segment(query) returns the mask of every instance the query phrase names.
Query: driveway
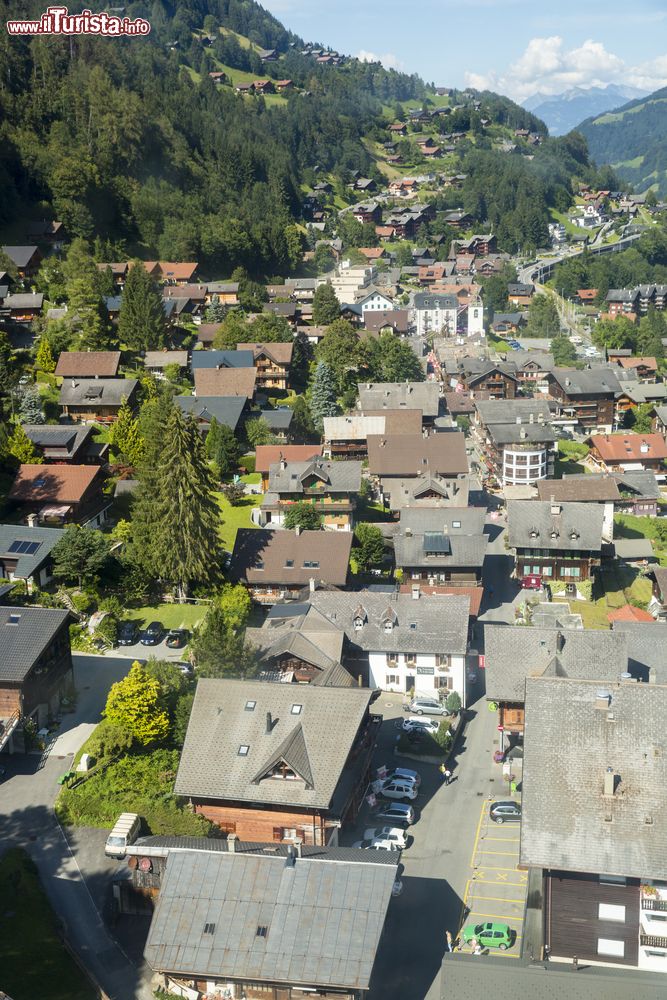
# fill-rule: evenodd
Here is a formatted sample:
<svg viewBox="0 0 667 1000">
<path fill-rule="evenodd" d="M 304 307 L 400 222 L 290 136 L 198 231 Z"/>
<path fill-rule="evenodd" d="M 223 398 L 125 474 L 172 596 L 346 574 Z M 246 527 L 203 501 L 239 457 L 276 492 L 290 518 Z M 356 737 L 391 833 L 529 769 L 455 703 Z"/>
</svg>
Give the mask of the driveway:
<svg viewBox="0 0 667 1000">
<path fill-rule="evenodd" d="M 101 906 L 115 868 L 104 856 L 102 848 L 103 832 L 95 831 L 92 838 L 86 837 L 86 831 L 76 830 L 69 840 L 54 815 L 53 806 L 59 790 L 58 776 L 70 768 L 72 758 L 99 720 L 110 685 L 126 674 L 129 665 L 127 659 L 74 654 L 75 683 L 79 692 L 76 712 L 64 717 L 60 732 L 44 754 L 2 756 L 7 775 L 0 785 L 0 841 L 5 846 L 21 846 L 30 854 L 38 869 L 46 893 L 63 926 L 68 942 L 110 1000 L 151 1000 L 150 974 L 146 968 L 135 966 L 110 935 L 101 917 Z"/>
</svg>

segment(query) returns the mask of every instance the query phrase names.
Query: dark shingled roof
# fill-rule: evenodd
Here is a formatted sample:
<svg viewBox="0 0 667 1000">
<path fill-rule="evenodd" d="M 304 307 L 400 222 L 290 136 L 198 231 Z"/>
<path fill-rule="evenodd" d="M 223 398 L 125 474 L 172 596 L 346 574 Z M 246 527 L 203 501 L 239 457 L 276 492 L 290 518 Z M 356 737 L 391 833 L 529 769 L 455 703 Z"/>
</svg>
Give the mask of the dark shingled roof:
<svg viewBox="0 0 667 1000">
<path fill-rule="evenodd" d="M 0 524 L 0 559 L 10 560 L 17 559 L 16 567 L 13 572 L 15 578 L 28 579 L 44 564 L 52 549 L 64 534 L 62 529 L 35 526 L 31 527 L 9 524 Z"/>
<path fill-rule="evenodd" d="M 226 425 L 235 431 L 247 402 L 244 396 L 176 396 L 174 402 L 186 413 L 191 413 L 200 420 L 204 422 L 210 422 L 215 417 L 218 423 Z"/>
<path fill-rule="evenodd" d="M 580 552 L 581 551 L 601 551 L 604 510 L 600 504 L 580 503 L 568 503 L 556 504 L 560 512 L 553 514 L 551 502 L 528 500 L 517 500 L 507 502 L 509 545 L 514 548 L 536 548 L 554 551 Z"/>
<path fill-rule="evenodd" d="M 69 611 L 43 608 L 22 608 L 0 607 L 0 647 L 2 651 L 0 658 L 0 681 L 22 682 L 39 657 L 52 640 L 59 629 L 70 616 Z"/>
<path fill-rule="evenodd" d="M 427 471 L 445 476 L 468 474 L 468 460 L 466 455 L 464 435 L 460 432 L 433 433 L 426 437 L 419 435 L 368 435 L 369 470 L 372 474 L 382 476 L 408 477 L 412 475 L 416 477 Z"/>
<path fill-rule="evenodd" d="M 667 823 L 667 686 L 619 682 L 580 681 L 551 677 L 526 680 L 526 715 L 520 859 L 523 865 L 640 878 L 667 879 L 667 857 L 664 834 Z M 612 789 L 605 794 L 606 775 L 613 776 Z"/>
</svg>

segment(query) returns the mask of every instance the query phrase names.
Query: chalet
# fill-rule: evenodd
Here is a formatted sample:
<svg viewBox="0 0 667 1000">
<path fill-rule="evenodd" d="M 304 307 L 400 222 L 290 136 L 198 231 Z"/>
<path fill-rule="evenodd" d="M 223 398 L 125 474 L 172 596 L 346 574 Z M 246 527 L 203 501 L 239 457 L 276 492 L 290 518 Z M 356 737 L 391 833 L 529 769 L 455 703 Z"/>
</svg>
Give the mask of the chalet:
<svg viewBox="0 0 667 1000">
<path fill-rule="evenodd" d="M 297 445 L 258 445 L 255 452 L 255 471 L 261 475 L 262 483 L 262 492 L 268 492 L 271 467 L 283 461 L 288 463 L 297 462 L 308 462 L 313 459 L 321 457 L 323 449 L 321 445 L 301 444 Z"/>
<path fill-rule="evenodd" d="M 379 311 L 368 309 L 363 312 L 363 321 L 365 330 L 374 335 L 389 332 L 406 336 L 410 328 L 409 313 L 407 309 L 384 309 Z"/>
<path fill-rule="evenodd" d="M 155 262 L 144 262 L 144 266 L 148 272 L 152 276 L 158 281 L 166 285 L 190 286 L 196 274 L 198 266 L 198 262 L 176 262 L 159 261 Z"/>
<path fill-rule="evenodd" d="M 512 283 L 508 285 L 508 292 L 507 297 L 510 303 L 515 306 L 527 307 L 531 305 L 535 291 L 534 284 Z"/>
<path fill-rule="evenodd" d="M 395 136 L 403 136 L 407 135 L 407 127 L 405 123 L 396 122 L 389 125 L 388 130 Z"/>
<path fill-rule="evenodd" d="M 625 513 L 637 516 L 656 516 L 661 495 L 660 485 L 652 471 L 639 470 L 613 473 L 589 473 L 564 476 L 562 490 L 573 495 L 560 497 L 556 490 L 556 499 L 568 499 L 595 502 L 594 497 L 598 494 L 598 502 L 612 502 L 611 526 L 613 530 L 613 513 Z M 544 485 L 545 490 L 558 484 L 553 481 Z M 546 495 L 540 499 L 549 499 Z M 613 536 L 609 534 L 609 541 Z"/>
<path fill-rule="evenodd" d="M 456 230 L 464 230 L 470 228 L 474 220 L 472 216 L 468 213 L 461 210 L 456 210 L 445 213 L 444 217 L 444 221 L 447 225 Z"/>
<path fill-rule="evenodd" d="M 496 363 L 479 358 L 463 358 L 457 368 L 457 377 L 464 390 L 470 393 L 473 398 L 478 395 L 485 399 L 500 400 L 511 400 L 515 398 L 519 381 L 514 364 L 510 362 Z"/>
<path fill-rule="evenodd" d="M 313 684 L 318 686 L 351 687 L 358 681 L 341 665 L 345 635 L 343 629 L 327 619 L 309 603 L 279 603 L 270 608 L 261 628 L 246 628 L 246 640 L 259 652 L 262 680 L 278 680 L 284 683 L 303 684 Z"/>
<path fill-rule="evenodd" d="M 236 92 L 242 94 L 252 94 L 254 91 L 254 84 L 250 82 L 237 82 L 234 87 Z"/>
<path fill-rule="evenodd" d="M 263 313 L 281 317 L 287 321 L 294 330 L 298 322 L 302 315 L 302 309 L 296 302 L 271 302 L 263 304 Z"/>
<path fill-rule="evenodd" d="M 61 529 L 10 524 L 0 524 L 0 577 L 12 581 L 23 580 L 31 593 L 34 585 L 41 588 L 47 585 L 52 578 L 52 570 L 51 550 L 62 537 L 64 533 Z"/>
<path fill-rule="evenodd" d="M 268 63 L 277 61 L 279 57 L 278 51 L 274 48 L 269 49 L 259 49 L 258 54 L 260 58 L 263 63 Z"/>
<path fill-rule="evenodd" d="M 291 428 L 293 423 L 294 413 L 292 408 L 286 405 L 273 408 L 263 409 L 259 411 L 259 417 L 266 422 L 275 442 L 287 442 L 291 436 Z"/>
<path fill-rule="evenodd" d="M 369 472 L 378 480 L 382 494 L 391 494 L 400 480 L 418 477 L 427 473 L 434 474 L 452 484 L 468 477 L 468 461 L 466 456 L 464 435 L 460 432 L 442 433 L 432 433 L 427 436 L 406 434 L 389 436 L 368 435 Z"/>
<path fill-rule="evenodd" d="M 432 424 L 439 413 L 440 408 L 439 397 L 439 386 L 434 382 L 401 382 L 397 383 L 359 383 L 359 408 L 365 412 L 373 412 L 387 410 L 421 410 L 423 424 Z"/>
<path fill-rule="evenodd" d="M 308 303 L 312 304 L 318 283 L 317 279 L 313 278 L 285 278 L 285 284 L 291 297 L 299 303 Z"/>
<path fill-rule="evenodd" d="M 206 299 L 207 303 L 217 303 L 225 306 L 234 307 L 239 305 L 238 293 L 239 289 L 239 282 L 221 282 L 211 282 L 207 284 L 207 288 Z"/>
<path fill-rule="evenodd" d="M 123 262 L 105 262 L 96 264 L 97 269 L 102 273 L 110 272 L 112 277 L 114 288 L 118 293 L 123 290 L 130 266 L 129 262 L 125 261 Z"/>
<path fill-rule="evenodd" d="M 237 533 L 229 571 L 230 580 L 245 584 L 255 602 L 267 606 L 283 600 L 298 600 L 304 592 L 319 586 L 343 588 L 347 585 L 352 538 L 351 532 L 333 532 L 313 530 L 282 530 L 242 528 Z"/>
<path fill-rule="evenodd" d="M 587 443 L 591 446 L 590 459 L 600 471 L 619 472 L 643 471 L 650 470 L 659 474 L 664 474 L 665 464 L 667 457 L 667 443 L 659 433 L 644 434 L 627 433 L 591 435 Z"/>
<path fill-rule="evenodd" d="M 104 481 L 100 467 L 91 465 L 43 464 L 21 464 L 8 496 L 8 501 L 21 521 L 29 524 L 36 523 L 46 526 L 60 527 L 69 523 L 76 523 L 97 528 L 105 519 L 110 502 L 102 492 Z"/>
<path fill-rule="evenodd" d="M 355 305 L 361 312 L 362 319 L 367 312 L 384 313 L 393 310 L 394 303 L 390 297 L 381 290 L 371 284 L 361 289 L 356 300 Z"/>
<path fill-rule="evenodd" d="M 666 768 L 663 749 L 667 710 L 667 686 L 629 683 L 624 676 L 602 683 L 597 675 L 590 680 L 573 680 L 558 676 L 526 680 L 526 728 L 524 756 L 520 864 L 531 868 L 540 879 L 545 944 L 552 959 L 667 973 L 667 942 L 664 931 L 664 910 L 667 899 L 667 864 L 660 831 L 667 821 Z"/>
<path fill-rule="evenodd" d="M 297 693 L 291 684 L 268 684 L 262 681 L 203 679 L 198 683 L 175 785 L 175 793 L 190 800 L 195 812 L 205 816 L 227 834 L 233 833 L 242 841 L 295 842 L 318 845 L 337 844 L 339 828 L 356 819 L 369 778 L 375 728 L 369 709 L 372 693 L 369 689 L 302 685 Z"/>
<path fill-rule="evenodd" d="M 635 289 L 631 290 L 627 289 L 610 289 L 606 297 L 607 313 L 612 317 L 622 316 L 638 315 L 639 311 L 639 290 Z"/>
<path fill-rule="evenodd" d="M 146 870 L 150 871 L 151 886 L 159 884 L 157 903 L 143 954 L 157 981 L 172 995 L 245 997 L 249 1000 L 290 999 L 315 996 L 337 1000 L 359 1000 L 366 996 L 397 874 L 397 852 L 302 846 L 300 837 L 293 843 L 237 843 L 236 834 L 226 840 L 192 842 L 189 849 L 182 850 L 182 837 L 149 837 L 131 847 L 135 869 L 120 898 L 131 891 L 132 882 L 138 882 L 145 894 Z M 301 769 L 318 753 L 310 745 L 304 758 L 295 744 L 282 752 Z M 275 741 L 260 743 L 252 733 L 255 752 L 266 755 Z M 196 918 L 187 919 L 185 915 L 205 912 L 205 938 Z M 360 934 L 364 937 L 359 959 L 352 959 Z M 318 935 L 318 948 L 307 947 L 316 927 Z M 302 823 L 309 822 L 304 808 L 297 813 Z M 356 755 L 365 761 L 366 754 L 360 750 Z M 326 772 L 318 772 L 318 785 Z M 278 785 L 275 776 L 267 783 Z"/>
<path fill-rule="evenodd" d="M 104 463 L 108 456 L 109 444 L 96 442 L 93 437 L 93 427 L 79 424 L 68 424 L 51 425 L 47 424 L 35 425 L 24 424 L 22 429 L 40 454 L 45 463 L 68 463 L 100 465 Z"/>
<path fill-rule="evenodd" d="M 575 427 L 590 432 L 611 433 L 614 423 L 614 408 L 615 396 L 620 390 L 620 385 L 611 368 L 598 367 L 579 371 L 574 369 L 554 368 L 548 375 L 548 396 L 558 402 L 556 420 L 559 425 L 566 427 Z"/>
<path fill-rule="evenodd" d="M 652 582 L 652 597 L 648 608 L 658 621 L 667 621 L 667 568 L 659 566 L 655 566 L 651 568 L 650 575 Z"/>
<path fill-rule="evenodd" d="M 61 699 L 71 692 L 74 682 L 69 630 L 71 617 L 69 611 L 37 607 L 0 607 L 0 643 L 4 652 L 0 662 L 0 750 L 7 749 L 11 751 L 23 748 L 23 724 L 30 720 L 38 731 L 59 714 Z"/>
<path fill-rule="evenodd" d="M 492 330 L 496 335 L 503 336 L 508 333 L 514 333 L 518 332 L 521 326 L 525 326 L 527 321 L 527 314 L 522 312 L 506 313 L 495 312 L 491 326 Z"/>
<path fill-rule="evenodd" d="M 619 366 L 627 371 L 632 371 L 640 382 L 655 383 L 658 367 L 657 362 L 655 357 L 620 357 L 617 362 Z"/>
<path fill-rule="evenodd" d="M 255 391 L 256 371 L 254 367 L 243 367 L 235 368 L 225 367 L 215 368 L 195 368 L 194 373 L 195 395 L 199 397 L 206 397 L 223 396 L 228 397 L 237 396 L 252 400 Z M 210 352 L 195 352 L 197 354 L 208 353 Z"/>
<path fill-rule="evenodd" d="M 41 243 L 45 243 L 56 246 L 60 245 L 65 238 L 65 232 L 64 225 L 61 221 L 49 220 L 44 219 L 28 223 L 26 227 L 26 235 L 28 239 L 34 239 Z"/>
<path fill-rule="evenodd" d="M 413 477 L 400 478 L 388 483 L 389 495 L 384 497 L 391 510 L 402 512 L 409 509 L 425 509 L 429 511 L 435 508 L 464 507 L 468 505 L 469 491 L 469 481 L 467 477 L 446 477 L 434 473 L 426 472 Z"/>
<path fill-rule="evenodd" d="M 2 304 L 2 313 L 6 315 L 15 322 L 20 323 L 29 323 L 36 319 L 41 313 L 44 299 L 43 293 L 15 293 L 6 295 Z"/>
<path fill-rule="evenodd" d="M 63 380 L 60 392 L 59 402 L 62 408 L 62 416 L 74 422 L 83 421 L 109 423 L 116 419 L 121 406 L 125 403 L 132 408 L 136 405 L 139 381 L 135 379 L 112 378 L 90 379 L 69 378 Z"/>
<path fill-rule="evenodd" d="M 328 530 L 352 532 L 357 501 L 361 483 L 362 461 L 333 461 L 317 458 L 300 462 L 289 462 L 284 458 L 270 467 L 268 491 L 265 495 L 260 508 L 260 520 L 263 525 L 283 526 L 286 513 L 294 503 L 304 502 L 312 505 L 322 516 L 323 527 Z"/>
<path fill-rule="evenodd" d="M 484 465 L 502 486 L 519 485 L 532 485 L 553 475 L 556 449 L 556 436 L 551 422 L 552 414 L 547 402 L 535 399 L 490 400 L 476 400 L 476 412 L 473 423 L 474 434 Z"/>
<path fill-rule="evenodd" d="M 253 353 L 250 349 L 214 350 L 201 350 L 193 351 L 190 357 L 190 367 L 193 374 L 198 370 L 207 369 L 221 370 L 226 369 L 253 369 Z"/>
<path fill-rule="evenodd" d="M 362 224 L 371 223 L 378 225 L 383 221 L 380 206 L 376 201 L 369 201 L 371 202 L 361 203 L 353 207 L 350 211 L 354 219 Z"/>
<path fill-rule="evenodd" d="M 19 276 L 23 279 L 34 277 L 38 270 L 43 257 L 37 246 L 17 246 L 3 245 L 2 250 L 10 259 L 17 269 Z"/>
<path fill-rule="evenodd" d="M 67 351 L 60 354 L 54 373 L 57 377 L 83 379 L 98 379 L 117 378 L 121 356 L 120 351 Z"/>
<path fill-rule="evenodd" d="M 405 694 L 412 691 L 416 694 L 435 696 L 455 691 L 461 696 L 462 705 L 466 705 L 466 657 L 468 642 L 470 599 L 467 595 L 455 596 L 423 596 L 418 585 L 411 594 L 377 593 L 369 591 L 345 592 L 317 591 L 311 595 L 310 602 L 319 612 L 345 632 L 344 663 L 351 674 L 367 677 L 369 687 Z"/>
<path fill-rule="evenodd" d="M 214 84 L 220 86 L 229 82 L 228 77 L 226 73 L 221 71 L 213 71 L 208 73 L 209 78 L 213 81 Z"/>
<path fill-rule="evenodd" d="M 204 438 L 208 433 L 212 420 L 216 420 L 218 424 L 227 426 L 235 433 L 248 410 L 248 399 L 242 395 L 228 396 L 208 396 L 180 395 L 174 397 L 175 404 L 179 406 L 184 413 L 193 414 L 199 430 Z"/>
<path fill-rule="evenodd" d="M 549 581 L 565 581 L 573 592 L 578 582 L 590 579 L 600 565 L 602 545 L 603 511 L 600 506 L 586 503 L 555 503 L 525 500 L 513 500 L 507 502 L 509 544 L 515 554 L 515 575 L 519 578 L 535 575 Z"/>
<path fill-rule="evenodd" d="M 275 93 L 275 89 L 274 82 L 269 79 L 265 79 L 261 80 L 257 80 L 253 81 L 253 89 L 255 93 L 262 95 Z"/>
<path fill-rule="evenodd" d="M 278 389 L 287 390 L 289 383 L 289 374 L 293 351 L 293 342 L 287 343 L 241 343 L 237 345 L 237 351 L 251 351 L 256 372 L 258 389 Z"/>
<path fill-rule="evenodd" d="M 104 296 L 103 299 L 104 307 L 110 321 L 114 324 L 116 324 L 119 318 L 122 304 L 122 295 Z M 47 319 L 54 317 L 49 317 L 47 312 Z M 65 313 L 67 311 L 65 306 Z"/>
<path fill-rule="evenodd" d="M 324 418 L 324 447 L 326 455 L 332 458 L 341 458 L 348 457 L 367 458 L 367 439 L 369 435 L 400 434 L 420 434 L 422 427 L 422 415 L 420 410 L 396 411 L 388 410 L 374 413 L 365 413 L 357 411 L 344 415 Z"/>
<path fill-rule="evenodd" d="M 165 379 L 165 369 L 169 366 L 176 366 L 181 374 L 188 368 L 188 351 L 170 350 L 164 350 L 162 351 L 146 351 L 144 358 L 144 366 L 146 370 L 159 379 Z"/>
<path fill-rule="evenodd" d="M 589 474 L 569 475 L 561 479 L 542 479 L 536 482 L 537 496 L 540 501 L 562 504 L 567 503 L 589 503 L 599 505 L 603 511 L 602 539 L 606 542 L 612 542 L 614 527 L 614 513 L 618 508 L 621 498 L 618 484 L 615 478 L 608 475 Z"/>
<path fill-rule="evenodd" d="M 395 565 L 402 570 L 404 582 L 429 584 L 446 583 L 473 586 L 481 581 L 482 569 L 486 553 L 488 538 L 484 533 L 486 512 L 484 508 L 451 507 L 439 508 L 409 507 L 401 510 L 401 517 L 397 532 L 393 535 Z"/>
<path fill-rule="evenodd" d="M 208 348 L 212 347 L 213 342 L 223 323 L 201 323 L 196 328 L 197 344 L 204 348 Z"/>
<path fill-rule="evenodd" d="M 206 284 L 173 283 L 162 286 L 162 296 L 165 301 L 174 301 L 177 313 L 184 311 L 196 315 L 202 312 L 204 308 L 208 292 Z"/>
</svg>

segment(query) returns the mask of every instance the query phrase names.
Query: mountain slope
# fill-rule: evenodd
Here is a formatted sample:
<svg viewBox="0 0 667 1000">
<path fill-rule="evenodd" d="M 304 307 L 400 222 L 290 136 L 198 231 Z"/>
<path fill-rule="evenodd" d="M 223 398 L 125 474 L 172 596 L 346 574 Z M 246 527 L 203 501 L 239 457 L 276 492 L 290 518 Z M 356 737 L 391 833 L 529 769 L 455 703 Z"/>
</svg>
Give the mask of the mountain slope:
<svg viewBox="0 0 667 1000">
<path fill-rule="evenodd" d="M 663 88 L 645 98 L 632 101 L 615 111 L 587 119 L 577 128 L 587 139 L 592 158 L 599 164 L 611 164 L 621 178 L 633 184 L 638 191 L 645 191 L 652 187 L 662 195 L 667 194 L 667 88 Z"/>
<path fill-rule="evenodd" d="M 575 87 L 557 95 L 537 94 L 523 102 L 523 106 L 544 121 L 552 135 L 562 135 L 572 130 L 583 120 L 617 108 L 629 101 L 646 97 L 646 92 L 635 88 L 611 84 L 604 87 L 595 87 L 587 88 Z"/>
</svg>

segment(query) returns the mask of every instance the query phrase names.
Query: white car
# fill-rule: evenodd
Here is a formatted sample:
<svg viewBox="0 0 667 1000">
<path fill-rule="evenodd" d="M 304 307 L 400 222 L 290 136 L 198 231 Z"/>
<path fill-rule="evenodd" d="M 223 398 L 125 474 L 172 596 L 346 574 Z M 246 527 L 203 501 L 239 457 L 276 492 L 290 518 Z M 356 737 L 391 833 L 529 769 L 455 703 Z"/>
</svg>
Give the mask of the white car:
<svg viewBox="0 0 667 1000">
<path fill-rule="evenodd" d="M 403 730 L 409 732 L 421 731 L 431 734 L 437 733 L 439 728 L 439 723 L 423 717 L 411 716 L 403 720 L 402 727 Z"/>
<path fill-rule="evenodd" d="M 403 781 L 396 779 L 384 783 L 379 789 L 379 793 L 383 798 L 402 800 L 413 800 L 417 798 L 418 792 L 416 785 L 413 782 Z"/>
<path fill-rule="evenodd" d="M 372 850 L 377 850 L 396 851 L 400 850 L 399 844 L 391 840 L 379 838 L 374 839 L 366 839 L 353 843 L 352 847 L 357 849 Z"/>
<path fill-rule="evenodd" d="M 385 772 L 382 781 L 392 780 L 394 779 L 412 781 L 418 787 L 421 783 L 421 777 L 419 773 L 413 770 L 401 768 L 379 768 L 377 772 L 379 776 L 383 770 Z"/>
<path fill-rule="evenodd" d="M 364 831 L 364 839 L 374 840 L 387 840 L 393 842 L 401 849 L 405 849 L 407 842 L 407 838 L 404 830 L 396 827 L 385 826 L 377 828 L 369 828 Z"/>
</svg>

